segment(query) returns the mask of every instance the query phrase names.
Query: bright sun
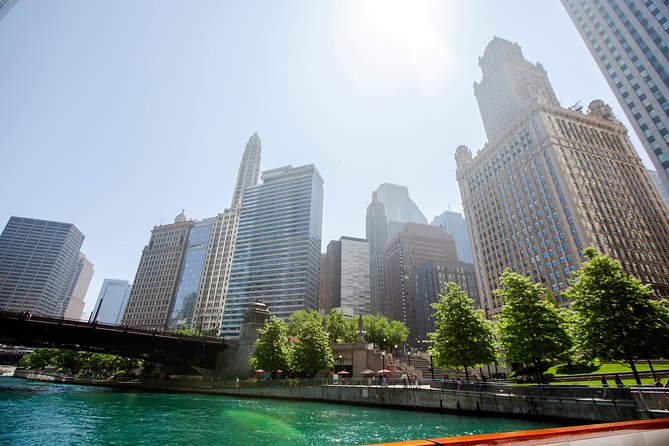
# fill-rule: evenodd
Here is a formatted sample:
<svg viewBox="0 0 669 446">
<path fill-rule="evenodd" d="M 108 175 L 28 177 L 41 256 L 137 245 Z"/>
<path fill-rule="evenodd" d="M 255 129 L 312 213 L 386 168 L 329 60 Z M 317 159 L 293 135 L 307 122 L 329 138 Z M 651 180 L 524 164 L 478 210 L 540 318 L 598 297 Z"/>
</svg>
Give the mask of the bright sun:
<svg viewBox="0 0 669 446">
<path fill-rule="evenodd" d="M 431 89 L 447 75 L 448 71 L 456 68 L 456 59 L 449 44 L 449 39 L 453 35 L 454 21 L 453 2 L 383 0 L 362 0 L 349 3 L 347 14 L 350 26 L 347 31 L 348 43 L 359 55 L 364 63 L 373 70 L 382 70 L 389 74 L 411 68 L 424 88 Z"/>
</svg>

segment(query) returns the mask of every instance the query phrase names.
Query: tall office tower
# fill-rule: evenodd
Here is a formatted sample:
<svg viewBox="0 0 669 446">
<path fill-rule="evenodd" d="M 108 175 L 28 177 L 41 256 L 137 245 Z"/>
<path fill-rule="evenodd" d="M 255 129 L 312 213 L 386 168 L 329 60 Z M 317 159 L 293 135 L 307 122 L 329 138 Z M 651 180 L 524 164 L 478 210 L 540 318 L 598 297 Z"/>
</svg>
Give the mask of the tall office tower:
<svg viewBox="0 0 669 446">
<path fill-rule="evenodd" d="M 56 317 L 63 317 L 69 304 L 74 277 L 80 264 L 80 250 L 85 237 L 73 224 L 11 216 L 0 237 L 0 310 L 19 312 L 29 311 L 37 315 Z"/>
<path fill-rule="evenodd" d="M 326 256 L 326 280 L 325 303 L 325 314 L 329 313 L 331 309 L 339 309 L 346 315 L 368 314 L 371 310 L 370 280 L 369 269 L 369 246 L 365 239 L 342 236 L 338 241 L 332 241 L 328 244 Z"/>
<path fill-rule="evenodd" d="M 377 197 L 378 201 L 384 204 L 387 224 L 387 240 L 391 240 L 404 226 L 404 224 L 410 222 L 422 224 L 427 224 L 427 220 L 416 204 L 409 196 L 408 187 L 385 183 L 377 187 Z"/>
<path fill-rule="evenodd" d="M 370 276 L 371 314 L 387 314 L 387 308 L 385 296 L 385 280 L 384 263 L 385 249 L 387 242 L 387 221 L 384 203 L 378 201 L 377 192 L 372 192 L 372 201 L 367 208 L 366 215 L 366 236 L 369 246 L 369 266 Z"/>
<path fill-rule="evenodd" d="M 71 275 L 71 282 L 69 294 L 70 298 L 64 317 L 68 319 L 82 319 L 85 305 L 85 297 L 94 273 L 94 268 L 92 263 L 88 260 L 84 254 L 80 252 L 77 266 Z"/>
<path fill-rule="evenodd" d="M 214 222 L 205 257 L 204 270 L 202 274 L 193 316 L 191 323 L 191 328 L 200 328 L 204 330 L 216 330 L 220 332 L 228 287 L 240 216 L 240 210 L 245 189 L 258 185 L 261 156 L 261 141 L 257 133 L 254 133 L 247 142 L 240 164 L 235 189 L 233 195 L 231 208 L 217 215 Z"/>
<path fill-rule="evenodd" d="M 174 223 L 154 227 L 151 233 L 150 241 L 145 247 L 142 253 L 133 285 L 122 320 L 122 324 L 139 328 L 156 329 L 166 329 L 185 253 L 188 246 L 189 233 L 195 222 L 187 219 L 183 211 L 175 218 Z"/>
<path fill-rule="evenodd" d="M 104 279 L 95 305 L 89 318 L 89 322 L 97 322 L 117 325 L 120 324 L 131 290 L 131 286 L 129 282 L 125 280 Z"/>
<path fill-rule="evenodd" d="M 479 62 L 483 72 L 482 81 L 474 86 L 489 141 L 474 158 L 466 145 L 456 150 L 457 174 L 472 246 L 482 306 L 490 315 L 500 311 L 500 302 L 493 292 L 499 285 L 499 278 L 506 268 L 528 277 L 550 290 L 561 304 L 566 304 L 560 295 L 566 288 L 572 272 L 581 267 L 581 250 L 590 246 L 620 261 L 625 271 L 652 285 L 658 295 L 669 296 L 669 215 L 639 158 L 632 147 L 625 128 L 615 118 L 606 104 L 596 99 L 591 103 L 587 114 L 560 107 L 543 68 L 525 61 L 519 45 L 494 37 Z"/>
<path fill-rule="evenodd" d="M 184 255 L 174 297 L 170 306 L 167 328 L 171 330 L 177 330 L 179 326 L 194 327 L 199 322 L 194 317 L 195 307 L 203 273 L 209 240 L 216 221 L 216 217 L 193 223 L 189 233 Z"/>
<path fill-rule="evenodd" d="M 430 260 L 444 263 L 457 261 L 455 242 L 452 236 L 444 233 L 441 228 L 425 224 L 407 223 L 400 233 L 388 244 L 385 253 L 385 280 L 388 305 L 388 317 L 393 320 L 398 320 L 406 323 L 410 331 L 410 341 L 414 340 L 416 333 L 422 332 L 418 325 L 417 314 L 426 309 L 418 307 L 418 303 L 416 299 L 416 271 Z"/>
<path fill-rule="evenodd" d="M 261 151 L 261 141 L 256 131 L 249 139 L 246 145 L 239 168 L 236 185 L 233 195 L 231 208 L 241 205 L 243 194 L 246 188 L 254 186 L 258 184 L 260 171 Z"/>
<path fill-rule="evenodd" d="M 273 314 L 286 320 L 295 310 L 314 310 L 318 308 L 320 253 L 322 220 L 323 180 L 313 164 L 299 167 L 287 166 L 265 171 L 261 175 L 262 184 L 246 189 L 242 203 L 238 229 L 224 311 L 221 332 L 226 338 L 237 338 L 244 314 L 248 306 L 258 300 L 266 304 Z"/>
<path fill-rule="evenodd" d="M 657 171 L 648 170 L 648 173 L 653 183 L 657 188 L 661 198 L 665 205 L 669 210 L 669 189 L 662 181 L 660 176 Z"/>
<path fill-rule="evenodd" d="M 660 176 L 665 187 L 669 189 L 669 49 L 667 45 L 669 25 L 669 3 L 665 0 L 562 0 L 563 4 L 621 105 Z"/>
<path fill-rule="evenodd" d="M 429 261 L 416 270 L 416 332 L 412 335 L 416 344 L 421 346 L 420 341 L 428 339 L 428 333 L 436 331 L 436 327 L 433 315 L 435 310 L 430 306 L 440 300 L 439 296 L 444 294 L 445 284 L 451 282 L 458 284 L 462 290 L 472 299 L 474 306 L 478 307 L 480 300 L 473 264 L 459 261 L 444 262 Z"/>
<path fill-rule="evenodd" d="M 444 211 L 440 216 L 436 216 L 430 224 L 433 225 L 442 227 L 445 233 L 450 234 L 454 239 L 456 244 L 457 256 L 459 260 L 468 263 L 472 263 L 472 258 L 469 240 L 469 235 L 466 223 L 461 213 L 448 211 Z"/>
</svg>

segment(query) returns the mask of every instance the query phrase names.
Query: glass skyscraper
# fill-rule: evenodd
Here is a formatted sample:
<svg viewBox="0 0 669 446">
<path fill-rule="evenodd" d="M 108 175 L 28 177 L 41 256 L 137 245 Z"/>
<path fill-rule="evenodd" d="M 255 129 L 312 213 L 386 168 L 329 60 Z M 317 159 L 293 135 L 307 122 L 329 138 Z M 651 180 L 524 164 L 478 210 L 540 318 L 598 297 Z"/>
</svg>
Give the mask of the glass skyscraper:
<svg viewBox="0 0 669 446">
<path fill-rule="evenodd" d="M 29 311 L 37 315 L 57 317 L 63 317 L 70 301 L 71 292 L 80 273 L 80 250 L 85 236 L 73 224 L 11 216 L 0 237 L 0 310 L 20 312 Z"/>
<path fill-rule="evenodd" d="M 262 184 L 246 189 L 242 200 L 239 224 L 222 322 L 221 333 L 225 338 L 237 338 L 245 311 L 249 305 L 256 301 L 263 301 L 273 314 L 286 320 L 296 310 L 316 310 L 318 305 L 323 193 L 323 180 L 313 164 L 299 167 L 287 166 L 265 171 L 261 175 Z"/>
<path fill-rule="evenodd" d="M 562 0 L 563 4 L 611 87 L 647 152 L 665 187 L 669 189 L 669 45 L 669 3 L 665 0 Z"/>
<path fill-rule="evenodd" d="M 465 219 L 461 213 L 449 211 L 444 211 L 441 215 L 436 216 L 430 224 L 433 225 L 442 227 L 445 233 L 452 235 L 456 243 L 457 255 L 458 259 L 469 264 L 473 262 L 471 252 L 469 240 L 469 235 Z"/>
</svg>

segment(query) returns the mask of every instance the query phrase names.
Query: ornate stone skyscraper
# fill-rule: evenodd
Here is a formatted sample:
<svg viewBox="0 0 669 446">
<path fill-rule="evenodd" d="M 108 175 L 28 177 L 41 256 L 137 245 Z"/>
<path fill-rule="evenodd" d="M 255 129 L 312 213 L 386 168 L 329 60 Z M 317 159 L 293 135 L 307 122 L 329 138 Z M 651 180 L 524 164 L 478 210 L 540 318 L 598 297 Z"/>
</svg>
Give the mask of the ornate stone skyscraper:
<svg viewBox="0 0 669 446">
<path fill-rule="evenodd" d="M 654 165 L 665 188 L 669 190 L 669 47 L 666 43 L 669 39 L 669 3 L 665 0 L 561 0 L 621 105 Z"/>
<path fill-rule="evenodd" d="M 498 312 L 501 304 L 492 291 L 498 287 L 501 274 L 507 268 L 526 276 L 548 288 L 561 304 L 566 304 L 561 296 L 574 270 L 580 268 L 582 250 L 590 246 L 620 261 L 624 270 L 653 286 L 657 295 L 669 296 L 669 215 L 629 139 L 625 128 L 616 120 L 608 106 L 598 99 L 590 103 L 587 114 L 560 107 L 543 67 L 526 62 L 518 45 L 496 37 L 488 46 L 479 62 L 484 76 L 474 88 L 489 141 L 474 157 L 466 146 L 459 146 L 456 153 L 457 175 L 470 234 L 482 307 L 490 314 Z"/>
<path fill-rule="evenodd" d="M 387 314 L 385 295 L 384 253 L 387 242 L 387 221 L 384 204 L 378 201 L 377 192 L 372 192 L 372 201 L 367 208 L 366 217 L 366 236 L 369 246 L 370 294 L 371 292 L 371 314 Z"/>
<path fill-rule="evenodd" d="M 260 172 L 261 150 L 261 141 L 256 131 L 249 139 L 246 145 L 239 168 L 236 184 L 232 200 L 231 208 L 241 205 L 243 193 L 246 188 L 254 186 L 258 184 Z"/>
</svg>

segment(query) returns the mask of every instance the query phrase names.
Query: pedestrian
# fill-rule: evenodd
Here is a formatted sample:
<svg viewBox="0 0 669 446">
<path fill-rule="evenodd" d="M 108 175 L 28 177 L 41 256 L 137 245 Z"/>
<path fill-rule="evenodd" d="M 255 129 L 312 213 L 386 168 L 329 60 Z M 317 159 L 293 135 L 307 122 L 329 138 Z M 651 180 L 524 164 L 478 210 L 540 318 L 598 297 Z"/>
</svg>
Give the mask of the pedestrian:
<svg viewBox="0 0 669 446">
<path fill-rule="evenodd" d="M 602 376 L 601 379 L 601 383 L 604 390 L 603 393 L 603 398 L 606 398 L 607 396 L 609 386 L 605 376 Z"/>
<path fill-rule="evenodd" d="M 658 378 L 656 378 L 654 385 L 656 387 L 663 387 L 662 382 L 661 384 L 661 380 L 658 376 Z"/>
<path fill-rule="evenodd" d="M 418 388 L 418 378 L 416 374 L 414 372 L 412 375 L 412 379 L 414 387 Z M 668 382 L 669 384 L 669 380 L 668 378 Z"/>
<path fill-rule="evenodd" d="M 406 373 L 404 373 L 401 375 L 401 379 L 403 383 L 403 387 L 406 388 L 408 385 L 408 377 Z"/>
<path fill-rule="evenodd" d="M 618 374 L 616 374 L 615 377 L 615 383 L 617 387 L 621 389 L 625 387 L 625 386 Z"/>
</svg>

